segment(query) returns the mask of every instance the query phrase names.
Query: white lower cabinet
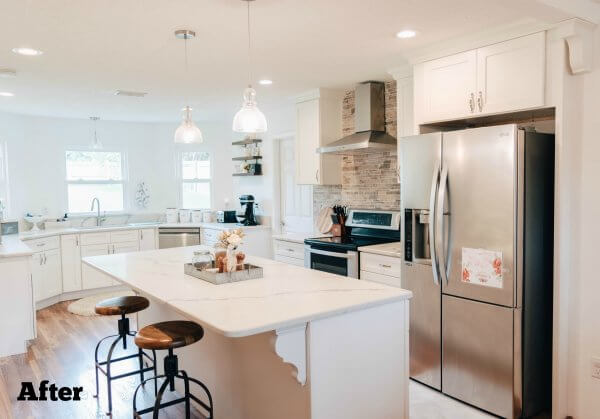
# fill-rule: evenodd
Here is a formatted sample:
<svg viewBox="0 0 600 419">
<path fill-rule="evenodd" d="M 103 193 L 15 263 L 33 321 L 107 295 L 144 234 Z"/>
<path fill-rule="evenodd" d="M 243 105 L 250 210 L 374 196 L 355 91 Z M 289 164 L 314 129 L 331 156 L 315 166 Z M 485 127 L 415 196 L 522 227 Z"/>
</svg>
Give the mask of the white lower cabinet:
<svg viewBox="0 0 600 419">
<path fill-rule="evenodd" d="M 394 257 L 362 252 L 360 254 L 360 279 L 381 283 L 387 285 L 398 287 L 401 287 L 401 259 Z"/>
<path fill-rule="evenodd" d="M 32 273 L 35 301 L 38 302 L 58 295 L 62 293 L 62 277 L 61 266 L 60 249 L 53 249 L 40 252 L 33 254 L 32 263 Z"/>
<path fill-rule="evenodd" d="M 304 266 L 304 245 L 300 243 L 292 242 L 281 240 L 276 239 L 273 241 L 274 251 L 274 259 L 277 261 L 293 265 L 300 266 Z"/>
<path fill-rule="evenodd" d="M 81 268 L 82 276 L 82 289 L 90 289 L 111 286 L 113 285 L 113 280 L 106 275 L 92 268 L 86 264 L 82 264 Z M 93 244 L 91 245 L 81 246 L 81 258 L 92 256 L 109 255 L 109 244 Z"/>
<path fill-rule="evenodd" d="M 82 289 L 81 268 L 81 256 L 80 239 L 78 234 L 74 234 L 72 235 L 64 235 L 60 237 L 61 248 L 62 270 L 62 291 L 67 292 L 78 291 Z"/>
<path fill-rule="evenodd" d="M 156 229 L 140 229 L 139 232 L 139 251 L 152 250 L 157 249 L 156 240 Z"/>
</svg>

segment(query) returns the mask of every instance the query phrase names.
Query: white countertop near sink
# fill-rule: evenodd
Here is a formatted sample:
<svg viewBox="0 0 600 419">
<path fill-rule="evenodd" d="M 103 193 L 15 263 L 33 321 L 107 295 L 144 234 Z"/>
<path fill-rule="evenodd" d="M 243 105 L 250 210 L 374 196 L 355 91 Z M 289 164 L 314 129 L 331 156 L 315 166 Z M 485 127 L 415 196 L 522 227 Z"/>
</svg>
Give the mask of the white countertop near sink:
<svg viewBox="0 0 600 419">
<path fill-rule="evenodd" d="M 369 253 L 398 258 L 401 258 L 402 253 L 402 249 L 401 242 L 394 242 L 388 243 L 366 246 L 358 247 L 359 252 Z"/>
<path fill-rule="evenodd" d="M 413 294 L 409 291 L 368 281 L 361 281 L 320 271 L 308 269 L 258 257 L 248 256 L 247 261 L 263 268 L 264 278 L 217 285 L 184 274 L 184 263 L 190 261 L 195 250 L 209 248 L 205 246 L 193 246 L 133 253 L 116 254 L 83 258 L 83 262 L 138 291 L 166 304 L 189 319 L 193 319 L 227 337 L 241 337 L 302 324 L 313 320 L 350 312 L 410 298 Z"/>
<path fill-rule="evenodd" d="M 20 240 L 18 234 L 13 234 L 11 235 L 6 235 L 2 236 L 2 242 L 0 245 L 0 257 L 5 258 L 10 257 L 29 256 L 33 254 L 32 249 Z"/>
</svg>

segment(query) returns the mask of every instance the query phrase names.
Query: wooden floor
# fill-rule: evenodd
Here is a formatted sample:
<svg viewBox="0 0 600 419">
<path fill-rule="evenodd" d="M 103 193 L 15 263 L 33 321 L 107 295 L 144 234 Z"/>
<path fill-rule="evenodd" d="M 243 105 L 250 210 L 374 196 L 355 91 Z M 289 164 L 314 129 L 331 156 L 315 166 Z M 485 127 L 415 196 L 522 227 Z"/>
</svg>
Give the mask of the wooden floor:
<svg viewBox="0 0 600 419">
<path fill-rule="evenodd" d="M 67 311 L 68 302 L 63 302 L 39 311 L 37 315 L 38 338 L 30 343 L 27 354 L 0 359 L 0 418 L 5 419 L 43 418 L 78 419 L 106 417 L 106 382 L 100 372 L 100 399 L 95 398 L 94 352 L 95 345 L 103 337 L 116 333 L 118 317 L 87 317 L 75 315 Z M 36 390 L 43 379 L 60 386 L 83 386 L 82 401 L 16 401 L 21 388 L 21 381 L 32 381 Z M 139 376 L 133 376 L 113 381 L 113 418 L 132 418 L 132 398 L 135 388 L 139 383 Z M 138 393 L 138 408 L 151 406 L 154 399 L 154 385 L 150 384 Z M 185 417 L 182 403 L 161 411 L 160 418 L 180 418 Z M 117 372 L 124 372 L 128 368 L 135 368 L 137 361 L 133 359 L 118 363 L 125 365 Z M 203 418 L 197 410 L 192 416 L 196 418 Z M 165 400 L 170 400 L 177 395 L 169 393 Z M 137 349 L 133 346 L 128 346 L 128 352 Z M 123 355 L 122 346 L 116 356 Z M 130 326 L 135 329 L 135 319 Z M 106 350 L 100 352 L 105 356 Z"/>
</svg>

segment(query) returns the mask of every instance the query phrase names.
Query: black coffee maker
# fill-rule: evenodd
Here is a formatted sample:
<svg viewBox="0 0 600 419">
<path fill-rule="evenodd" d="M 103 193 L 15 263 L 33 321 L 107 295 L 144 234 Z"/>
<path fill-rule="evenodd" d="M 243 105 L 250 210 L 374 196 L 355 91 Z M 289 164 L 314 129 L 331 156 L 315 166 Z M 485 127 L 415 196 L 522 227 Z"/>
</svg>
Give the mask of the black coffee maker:
<svg viewBox="0 0 600 419">
<path fill-rule="evenodd" d="M 241 206 L 245 208 L 244 214 L 241 218 L 240 223 L 245 226 L 254 226 L 258 225 L 255 216 L 254 212 L 255 204 L 255 199 L 253 195 L 243 195 L 239 197 Z"/>
</svg>

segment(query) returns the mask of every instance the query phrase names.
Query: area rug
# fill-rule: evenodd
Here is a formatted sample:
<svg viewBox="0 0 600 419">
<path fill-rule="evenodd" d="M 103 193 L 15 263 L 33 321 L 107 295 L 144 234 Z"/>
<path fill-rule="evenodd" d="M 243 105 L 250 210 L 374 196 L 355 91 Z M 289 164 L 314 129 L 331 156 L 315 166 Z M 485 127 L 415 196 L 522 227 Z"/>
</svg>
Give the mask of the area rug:
<svg viewBox="0 0 600 419">
<path fill-rule="evenodd" d="M 116 291 L 118 292 L 105 293 L 83 298 L 73 302 L 67 307 L 68 311 L 74 314 L 82 316 L 98 316 L 95 312 L 95 307 L 97 303 L 103 300 L 116 297 L 135 295 L 134 291 Z"/>
</svg>

